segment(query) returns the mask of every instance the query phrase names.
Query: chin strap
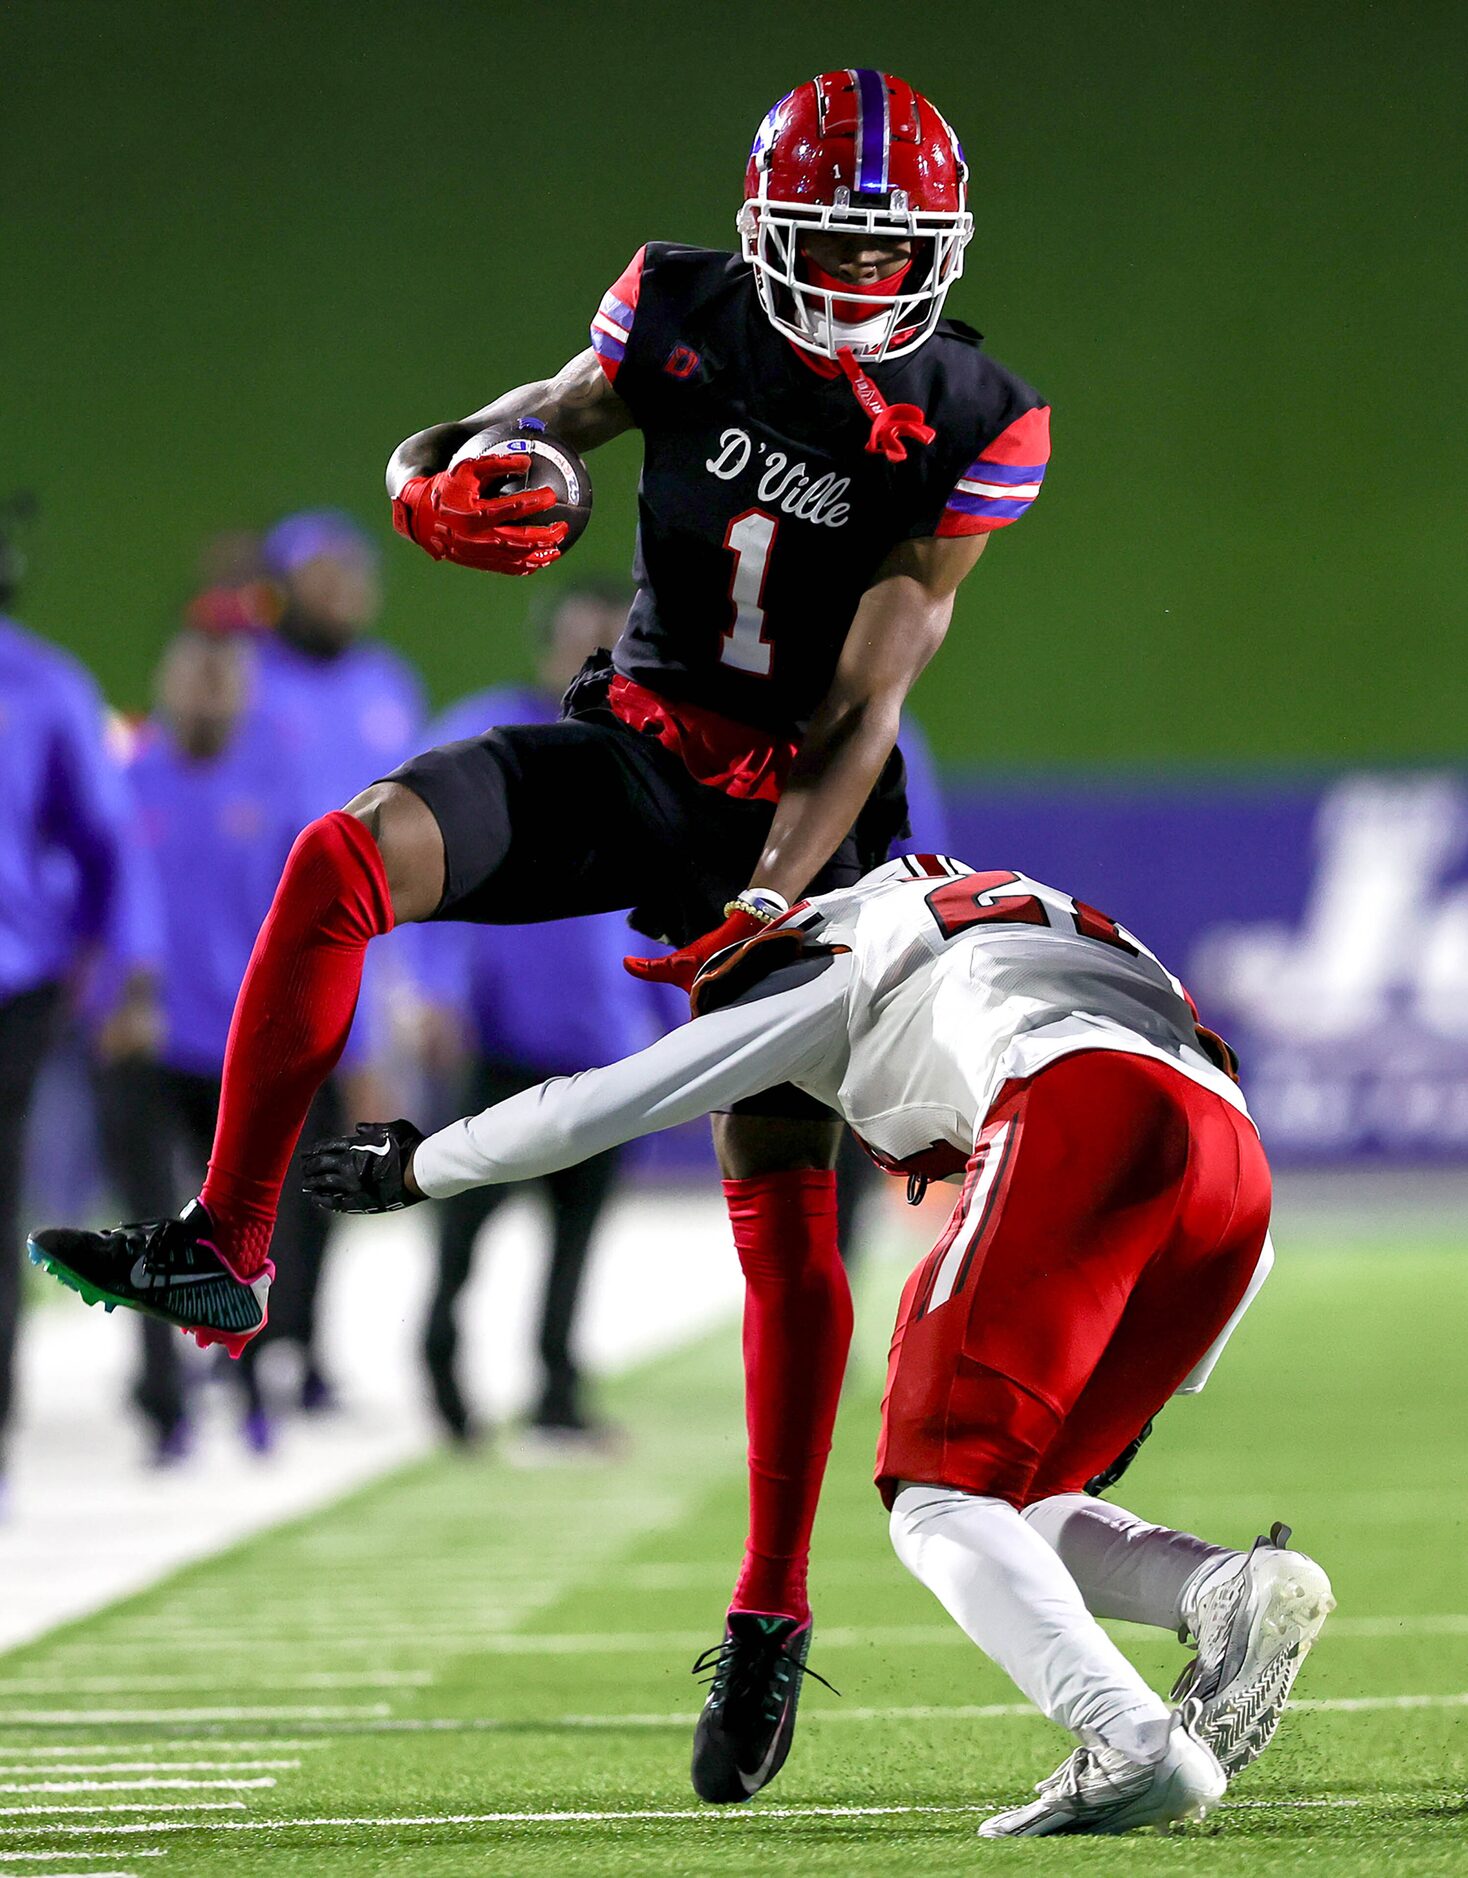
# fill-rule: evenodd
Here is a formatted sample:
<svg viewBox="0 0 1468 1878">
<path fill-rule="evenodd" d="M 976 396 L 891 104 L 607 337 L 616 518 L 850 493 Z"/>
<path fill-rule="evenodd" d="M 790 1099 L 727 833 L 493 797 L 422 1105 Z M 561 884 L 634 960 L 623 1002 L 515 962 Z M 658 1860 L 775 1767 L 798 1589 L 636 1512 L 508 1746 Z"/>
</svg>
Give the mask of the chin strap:
<svg viewBox="0 0 1468 1878">
<path fill-rule="evenodd" d="M 851 348 L 841 348 L 837 354 L 838 365 L 850 382 L 854 395 L 873 421 L 866 448 L 869 453 L 882 454 L 893 463 L 906 461 L 908 439 L 925 446 L 933 442 L 937 431 L 926 422 L 922 408 L 909 402 L 888 406 L 874 382 L 864 371 Z"/>
</svg>

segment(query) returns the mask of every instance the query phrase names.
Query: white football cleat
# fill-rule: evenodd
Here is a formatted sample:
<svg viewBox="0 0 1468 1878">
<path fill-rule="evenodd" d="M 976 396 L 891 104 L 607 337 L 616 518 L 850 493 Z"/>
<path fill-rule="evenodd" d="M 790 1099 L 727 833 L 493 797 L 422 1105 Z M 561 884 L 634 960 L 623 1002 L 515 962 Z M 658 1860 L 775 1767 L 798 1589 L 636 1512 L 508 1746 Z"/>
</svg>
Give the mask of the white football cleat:
<svg viewBox="0 0 1468 1878">
<path fill-rule="evenodd" d="M 1197 1654 L 1183 1671 L 1173 1691 L 1174 1699 L 1194 1699 L 1202 1706 L 1198 1732 L 1231 1779 L 1260 1755 L 1272 1738 L 1296 1676 L 1335 1604 L 1327 1574 L 1305 1554 L 1287 1549 L 1291 1529 L 1276 1522 L 1267 1539 L 1261 1537 L 1236 1571 L 1205 1579 L 1197 1595 L 1185 1603 L 1183 1639 L 1196 1638 Z"/>
<path fill-rule="evenodd" d="M 1081 1747 L 1035 1788 L 1040 1797 L 1028 1805 L 994 1815 L 981 1824 L 977 1832 L 984 1837 L 1118 1834 L 1149 1826 L 1165 1830 L 1182 1822 L 1201 1820 L 1223 1796 L 1228 1780 L 1211 1750 L 1197 1736 L 1198 1704 L 1188 1703 L 1174 1713 L 1162 1753 L 1153 1763 L 1138 1762 L 1117 1749 Z"/>
</svg>

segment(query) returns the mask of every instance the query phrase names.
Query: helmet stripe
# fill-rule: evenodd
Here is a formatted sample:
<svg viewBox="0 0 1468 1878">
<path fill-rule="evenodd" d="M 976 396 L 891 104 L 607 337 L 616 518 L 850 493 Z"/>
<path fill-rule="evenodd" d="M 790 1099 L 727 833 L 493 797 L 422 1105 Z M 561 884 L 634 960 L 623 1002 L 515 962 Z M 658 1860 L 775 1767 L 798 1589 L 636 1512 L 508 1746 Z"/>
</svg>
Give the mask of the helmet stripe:
<svg viewBox="0 0 1468 1878">
<path fill-rule="evenodd" d="M 857 193 L 886 193 L 888 186 L 890 127 L 887 88 L 882 74 L 869 68 L 848 68 L 856 84 L 858 111 L 857 136 L 858 167 L 856 185 Z"/>
</svg>

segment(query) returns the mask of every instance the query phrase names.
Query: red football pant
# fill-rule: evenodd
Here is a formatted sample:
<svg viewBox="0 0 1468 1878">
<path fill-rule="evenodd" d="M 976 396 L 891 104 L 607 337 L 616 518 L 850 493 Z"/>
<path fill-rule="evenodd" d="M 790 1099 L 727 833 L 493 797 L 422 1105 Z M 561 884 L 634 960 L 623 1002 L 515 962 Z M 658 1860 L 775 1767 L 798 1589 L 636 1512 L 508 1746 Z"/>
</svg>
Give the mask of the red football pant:
<svg viewBox="0 0 1468 1878">
<path fill-rule="evenodd" d="M 811 1534 L 831 1441 L 853 1326 L 850 1290 L 836 1240 L 836 1174 L 822 1170 L 798 1170 L 724 1181 L 724 1190 L 746 1287 L 743 1333 L 750 1506 L 750 1533 L 730 1608 L 805 1618 L 810 1615 L 806 1584 Z"/>
<path fill-rule="evenodd" d="M 1242 1298 L 1263 1246 L 1272 1196 L 1267 1162 L 1252 1123 L 1227 1102 L 1159 1061 L 1095 1050 L 1062 1059 L 1027 1082 L 1007 1085 L 988 1116 L 949 1227 L 906 1285 L 892 1344 L 876 1474 L 889 1507 L 899 1481 L 946 1486 L 1022 1506 L 1050 1495 L 1080 1490 L 1119 1456 L 1209 1349 Z"/>
<path fill-rule="evenodd" d="M 259 1269 L 268 1254 L 282 1183 L 311 1101 L 341 1055 L 355 1014 L 367 944 L 373 936 L 390 930 L 394 919 L 382 858 L 370 832 L 352 816 L 336 811 L 308 825 L 296 840 L 257 940 L 236 1002 L 226 1050 L 220 1109 L 202 1198 L 216 1227 L 218 1249 L 236 1274 L 246 1278 Z"/>
</svg>

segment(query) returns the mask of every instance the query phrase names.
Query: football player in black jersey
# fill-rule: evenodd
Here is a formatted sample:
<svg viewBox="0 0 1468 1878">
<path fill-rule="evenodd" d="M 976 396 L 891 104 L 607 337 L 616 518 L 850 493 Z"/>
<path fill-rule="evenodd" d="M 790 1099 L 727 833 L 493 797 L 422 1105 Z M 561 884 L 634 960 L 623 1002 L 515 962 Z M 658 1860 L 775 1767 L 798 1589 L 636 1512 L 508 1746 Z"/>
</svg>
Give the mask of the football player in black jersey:
<svg viewBox="0 0 1468 1878">
<path fill-rule="evenodd" d="M 943 641 L 957 590 L 995 530 L 1021 516 L 1037 494 L 1048 454 L 1048 411 L 1033 391 L 982 352 L 979 334 L 941 314 L 972 231 L 961 146 L 934 105 L 897 77 L 855 68 L 823 74 L 783 98 L 762 122 L 748 163 L 738 254 L 648 243 L 599 304 L 587 348 L 550 379 L 517 387 L 461 422 L 431 426 L 400 445 L 387 471 L 397 529 L 434 557 L 505 574 L 528 575 L 556 558 L 565 525 L 536 521 L 550 490 L 495 493 L 525 458 L 497 453 L 450 466 L 461 445 L 494 420 L 533 420 L 584 452 L 634 427 L 643 435 L 635 602 L 617 647 L 581 672 L 557 725 L 502 729 L 424 754 L 301 834 L 256 947 L 235 1014 L 214 1151 L 203 1192 L 180 1219 L 96 1234 L 41 1233 L 34 1255 L 90 1294 L 135 1305 L 237 1349 L 263 1322 L 270 1277 L 269 1241 L 280 1185 L 310 1100 L 346 1039 L 368 940 L 403 920 L 533 921 L 628 907 L 634 928 L 677 949 L 627 963 L 634 974 L 688 985 L 702 960 L 773 919 L 800 895 L 854 882 L 906 831 L 898 726 L 906 693 Z M 852 1307 L 835 1237 L 836 1118 L 792 1090 L 762 1096 L 716 1119 L 716 1140 L 747 1293 L 744 1337 L 751 1501 L 749 1539 L 695 1738 L 694 1787 L 710 1801 L 744 1800 L 774 1777 L 788 1752 L 811 1633 L 805 1578 L 809 1539 L 850 1339 Z"/>
</svg>

